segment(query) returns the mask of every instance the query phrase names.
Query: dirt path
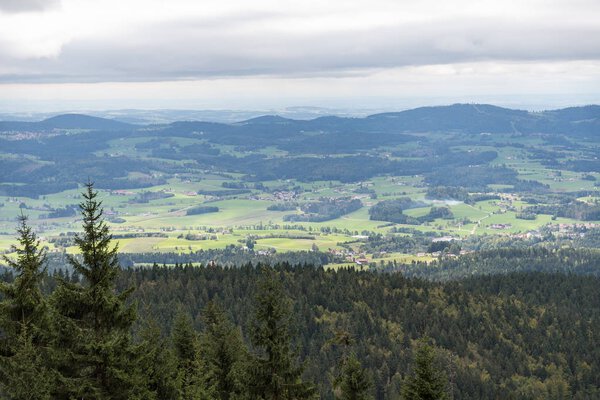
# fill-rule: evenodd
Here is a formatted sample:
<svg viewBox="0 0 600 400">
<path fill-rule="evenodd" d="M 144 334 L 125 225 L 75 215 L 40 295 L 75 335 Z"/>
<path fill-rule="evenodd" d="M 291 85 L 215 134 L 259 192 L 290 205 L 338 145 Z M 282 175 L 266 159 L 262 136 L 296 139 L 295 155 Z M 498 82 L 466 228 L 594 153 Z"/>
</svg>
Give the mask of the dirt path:
<svg viewBox="0 0 600 400">
<path fill-rule="evenodd" d="M 475 234 L 476 230 L 481 224 L 482 221 L 490 217 L 493 213 L 488 213 L 487 215 L 477 220 L 476 224 L 475 224 L 471 230 L 470 234 L 473 235 Z M 469 204 L 468 206 L 478 211 L 482 211 Z"/>
<path fill-rule="evenodd" d="M 481 218 L 482 219 L 477 220 L 477 222 L 472 229 L 470 233 L 473 235 L 475 234 L 476 230 L 480 225 L 483 220 L 490 217 L 492 215 L 491 213 L 487 215 L 486 216 Z"/>
</svg>

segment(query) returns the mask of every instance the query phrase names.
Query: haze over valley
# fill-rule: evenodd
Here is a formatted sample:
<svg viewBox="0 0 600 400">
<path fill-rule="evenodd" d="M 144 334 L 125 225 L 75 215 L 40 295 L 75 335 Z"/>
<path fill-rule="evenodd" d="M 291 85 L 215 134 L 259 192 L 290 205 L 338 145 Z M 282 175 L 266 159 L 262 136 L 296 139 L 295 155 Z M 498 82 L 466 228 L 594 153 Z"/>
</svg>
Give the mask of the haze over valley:
<svg viewBox="0 0 600 400">
<path fill-rule="evenodd" d="M 568 400 L 600 399 L 600 23 L 600 3 L 592 0 L 448 1 L 295 1 L 81 0 L 0 0 L 0 400 L 177 400 Z"/>
</svg>

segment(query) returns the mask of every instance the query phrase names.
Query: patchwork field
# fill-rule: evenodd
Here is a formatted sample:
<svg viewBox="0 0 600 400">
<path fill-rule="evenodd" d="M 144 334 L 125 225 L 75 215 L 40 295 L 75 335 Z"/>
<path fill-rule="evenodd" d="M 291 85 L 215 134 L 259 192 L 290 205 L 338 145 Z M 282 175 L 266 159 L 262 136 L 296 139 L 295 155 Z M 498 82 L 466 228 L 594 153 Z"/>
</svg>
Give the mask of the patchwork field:
<svg viewBox="0 0 600 400">
<path fill-rule="evenodd" d="M 474 237 L 541 237 L 543 229 L 561 229 L 578 224 L 596 225 L 600 214 L 596 140 L 593 135 L 572 139 L 565 135 L 532 133 L 473 133 L 471 128 L 430 132 L 426 130 L 398 131 L 385 120 L 368 119 L 376 124 L 371 128 L 352 128 L 362 120 L 293 121 L 270 116 L 238 124 L 226 125 L 186 122 L 162 126 L 132 127 L 130 131 L 104 133 L 106 139 L 84 129 L 52 130 L 45 143 L 29 141 L 32 150 L 24 151 L 20 140 L 7 141 L 0 153 L 6 176 L 0 184 L 0 253 L 11 254 L 17 216 L 25 213 L 50 252 L 76 252 L 72 238 L 80 229 L 77 207 L 85 177 L 99 180 L 98 186 L 109 225 L 123 253 L 187 253 L 211 249 L 242 248 L 265 254 L 317 250 L 336 255 L 337 265 L 364 263 L 425 261 L 435 258 L 435 241 L 462 243 Z M 464 118 L 478 118 L 483 107 L 456 106 L 456 112 L 477 113 Z M 65 150 L 60 134 L 74 138 L 72 148 Z M 52 159 L 45 158 L 49 144 L 59 155 Z M 61 179 L 71 182 L 69 189 L 59 190 Z M 83 145 L 88 154 L 74 157 Z M 504 113 L 503 109 L 489 108 L 488 113 Z M 39 136 L 44 139 L 48 133 L 42 126 Z M 11 140 L 11 132 L 5 132 L 3 137 Z M 41 174 L 39 181 L 30 174 Z"/>
</svg>

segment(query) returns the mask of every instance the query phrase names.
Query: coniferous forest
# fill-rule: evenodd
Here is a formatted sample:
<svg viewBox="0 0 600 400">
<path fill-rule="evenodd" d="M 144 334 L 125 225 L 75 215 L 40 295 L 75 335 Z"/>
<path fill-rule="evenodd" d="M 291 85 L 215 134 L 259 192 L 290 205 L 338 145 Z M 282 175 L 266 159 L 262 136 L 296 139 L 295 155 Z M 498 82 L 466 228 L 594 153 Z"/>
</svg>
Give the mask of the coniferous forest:
<svg viewBox="0 0 600 400">
<path fill-rule="evenodd" d="M 151 0 L 0 0 L 0 400 L 600 400 L 600 0 L 441 1 Z"/>
<path fill-rule="evenodd" d="M 11 268 L 2 276 L 0 312 L 0 394 L 7 399 L 470 399 L 591 399 L 600 397 L 600 298 L 597 294 L 599 280 L 595 277 L 535 272 L 475 277 L 441 283 L 406 277 L 400 272 L 369 272 L 350 269 L 328 270 L 308 264 L 246 265 L 235 267 L 181 265 L 123 269 L 119 263 L 117 249 L 102 215 L 102 205 L 92 184 L 88 184 L 80 206 L 84 229 L 75 239 L 80 252 L 68 258 L 69 265 L 50 274 L 45 269 L 46 254 L 24 216 L 19 217 L 17 258 L 4 260 Z"/>
</svg>

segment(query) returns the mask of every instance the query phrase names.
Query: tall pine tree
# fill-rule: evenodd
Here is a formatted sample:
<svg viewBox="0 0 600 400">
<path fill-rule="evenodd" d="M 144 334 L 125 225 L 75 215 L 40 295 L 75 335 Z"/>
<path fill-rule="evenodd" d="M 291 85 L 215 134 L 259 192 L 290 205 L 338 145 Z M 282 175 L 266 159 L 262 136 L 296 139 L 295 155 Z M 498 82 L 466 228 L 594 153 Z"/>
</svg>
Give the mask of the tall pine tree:
<svg viewBox="0 0 600 400">
<path fill-rule="evenodd" d="M 16 259 L 4 256 L 4 260 L 16 276 L 12 283 L 0 282 L 0 292 L 3 298 L 0 305 L 0 396 L 12 399 L 46 399 L 48 395 L 51 373 L 43 361 L 47 354 L 48 332 L 48 304 L 40 289 L 45 272 L 44 265 L 46 254 L 32 229 L 27 223 L 27 218 L 21 214 L 18 229 L 18 246 L 14 247 Z"/>
<path fill-rule="evenodd" d="M 34 342 L 28 330 L 28 326 L 24 324 L 12 347 L 13 351 L 12 357 L 7 357 L 2 360 L 2 365 L 3 371 L 0 388 L 0 398 L 12 400 L 51 400 L 51 390 L 53 383 L 53 375 L 52 371 L 48 369 L 44 355 L 47 353 L 40 349 L 39 345 Z"/>
<path fill-rule="evenodd" d="M 83 235 L 76 236 L 75 240 L 81 255 L 68 257 L 74 271 L 81 276 L 82 282 L 78 284 L 61 279 L 51 301 L 55 312 L 53 361 L 60 374 L 59 384 L 54 394 L 57 399 L 83 398 L 88 399 L 129 399 L 144 395 L 139 393 L 141 384 L 139 371 L 136 367 L 137 356 L 131 338 L 131 328 L 136 316 L 134 307 L 125 303 L 131 291 L 117 293 L 114 283 L 121 268 L 117 258 L 117 246 L 112 246 L 108 227 L 102 217 L 102 203 L 97 200 L 98 194 L 89 182 L 83 195 L 84 200 L 80 205 L 83 221 Z"/>
<path fill-rule="evenodd" d="M 12 283 L 0 282 L 0 292 L 4 298 L 0 305 L 0 328 L 3 334 L 3 338 L 0 343 L 0 354 L 10 353 L 10 342 L 15 340 L 20 334 L 22 328 L 27 329 L 34 342 L 40 340 L 47 328 L 48 318 L 48 311 L 47 302 L 40 289 L 40 285 L 45 274 L 44 266 L 46 255 L 31 227 L 27 223 L 27 217 L 21 215 L 19 219 L 18 240 L 19 245 L 13 248 L 17 256 L 15 260 L 3 255 L 4 260 L 16 276 Z"/>
<path fill-rule="evenodd" d="M 374 399 L 373 393 L 373 381 L 368 371 L 362 367 L 355 353 L 351 353 L 343 362 L 340 375 L 338 377 L 335 383 L 336 389 L 337 389 L 336 398 L 340 400 L 367 400 Z"/>
<path fill-rule="evenodd" d="M 141 354 L 140 361 L 140 365 L 146 380 L 145 385 L 149 392 L 147 398 L 149 400 L 177 400 L 179 395 L 177 384 L 177 361 L 168 338 L 162 337 L 160 329 L 157 323 L 151 319 L 145 323 L 140 335 L 142 341 L 139 348 Z"/>
<path fill-rule="evenodd" d="M 336 398 L 342 400 L 366 400 L 373 399 L 373 381 L 369 371 L 363 368 L 357 356 L 351 349 L 354 341 L 349 332 L 342 330 L 338 330 L 330 342 L 342 348 L 342 354 L 338 374 L 333 381 L 334 393 Z"/>
<path fill-rule="evenodd" d="M 428 342 L 428 338 L 424 338 L 419 341 L 414 361 L 412 375 L 407 379 L 402 387 L 402 399 L 407 400 L 445 400 L 450 399 L 448 379 L 444 371 L 435 365 L 435 350 Z"/>
<path fill-rule="evenodd" d="M 255 301 L 255 314 L 251 334 L 252 344 L 258 352 L 251 363 L 249 374 L 249 392 L 254 399 L 276 400 L 309 399 L 316 397 L 316 391 L 313 385 L 302 380 L 303 367 L 297 363 L 298 356 L 292 348 L 292 341 L 290 329 L 291 304 L 273 270 L 264 267 Z"/>
<path fill-rule="evenodd" d="M 176 358 L 176 364 L 177 378 L 176 382 L 178 393 L 178 398 L 182 400 L 190 400 L 213 399 L 214 388 L 209 386 L 205 370 L 200 355 L 199 340 L 197 332 L 194 330 L 190 316 L 180 310 L 176 316 L 173 325 L 171 337 Z"/>
<path fill-rule="evenodd" d="M 206 367 L 208 384 L 215 389 L 215 395 L 218 400 L 225 400 L 243 397 L 246 390 L 243 384 L 248 353 L 242 338 L 240 330 L 230 322 L 224 312 L 219 305 L 211 300 L 204 309 L 203 314 L 204 330 L 201 336 L 201 353 L 203 362 Z"/>
</svg>

